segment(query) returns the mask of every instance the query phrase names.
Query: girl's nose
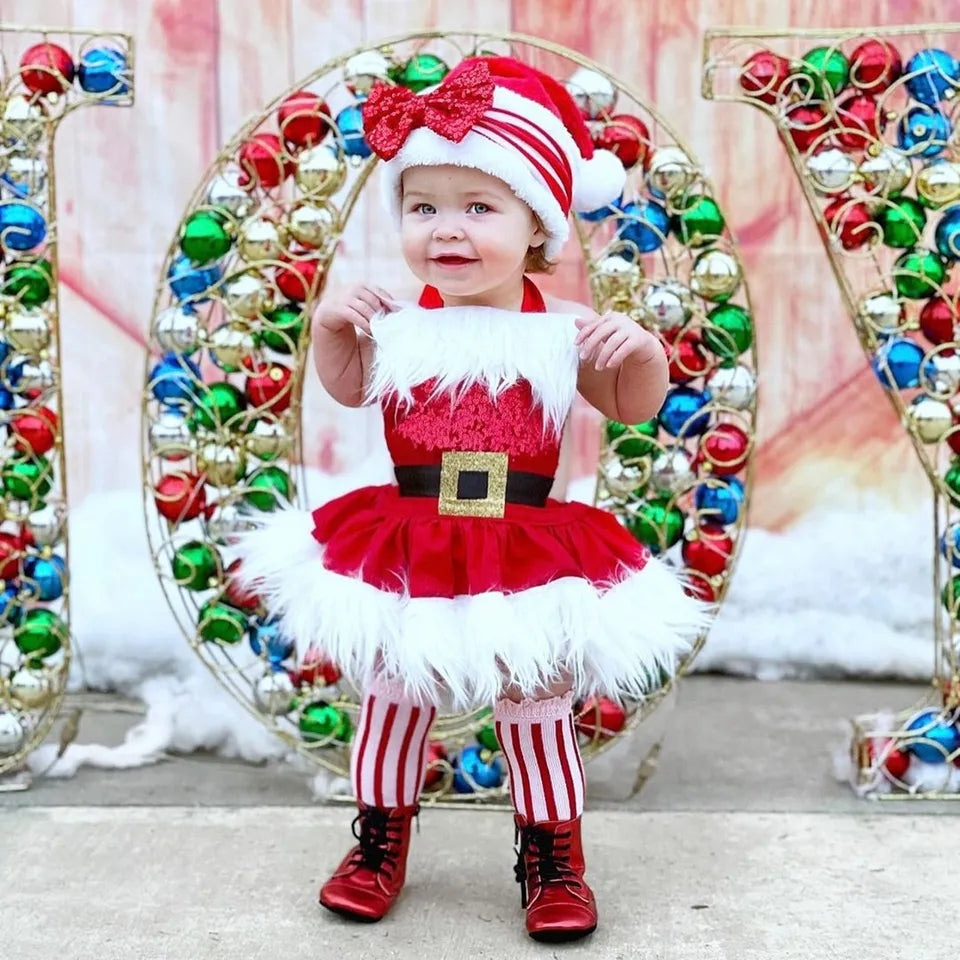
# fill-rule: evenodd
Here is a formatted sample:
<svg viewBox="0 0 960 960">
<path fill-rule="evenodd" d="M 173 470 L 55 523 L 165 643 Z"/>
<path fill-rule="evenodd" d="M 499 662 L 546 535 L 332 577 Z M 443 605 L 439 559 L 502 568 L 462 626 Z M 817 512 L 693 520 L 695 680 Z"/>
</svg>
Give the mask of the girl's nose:
<svg viewBox="0 0 960 960">
<path fill-rule="evenodd" d="M 462 227 L 457 218 L 448 218 L 438 219 L 434 226 L 433 237 L 438 240 L 448 240 L 461 239 L 464 235 Z"/>
</svg>

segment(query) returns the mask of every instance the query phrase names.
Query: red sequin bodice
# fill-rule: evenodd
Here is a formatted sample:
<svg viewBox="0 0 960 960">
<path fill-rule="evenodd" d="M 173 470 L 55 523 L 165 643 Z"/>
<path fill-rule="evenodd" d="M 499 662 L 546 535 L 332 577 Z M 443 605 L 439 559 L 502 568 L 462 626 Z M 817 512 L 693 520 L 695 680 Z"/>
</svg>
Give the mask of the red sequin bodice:
<svg viewBox="0 0 960 960">
<path fill-rule="evenodd" d="M 545 429 L 542 410 L 535 402 L 530 384 L 522 379 L 492 398 L 485 384 L 474 384 L 461 394 L 444 393 L 433 397 L 433 380 L 412 388 L 413 403 L 407 406 L 391 398 L 383 405 L 386 442 L 394 464 L 399 466 L 440 464 L 444 451 L 503 452 L 510 454 L 510 469 L 552 476 L 556 471 L 559 455 L 559 437 L 553 429 Z"/>
</svg>

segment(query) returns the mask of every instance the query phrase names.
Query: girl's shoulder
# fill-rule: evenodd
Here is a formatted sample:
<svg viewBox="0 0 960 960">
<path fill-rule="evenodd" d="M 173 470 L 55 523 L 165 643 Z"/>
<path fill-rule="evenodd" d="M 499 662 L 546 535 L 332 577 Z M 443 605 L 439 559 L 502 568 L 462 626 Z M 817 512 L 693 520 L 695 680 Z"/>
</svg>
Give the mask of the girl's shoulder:
<svg viewBox="0 0 960 960">
<path fill-rule="evenodd" d="M 544 294 L 543 296 L 546 309 L 548 313 L 573 314 L 583 319 L 590 319 L 597 316 L 595 310 L 591 307 L 575 301 L 558 298 L 550 295 Z"/>
</svg>

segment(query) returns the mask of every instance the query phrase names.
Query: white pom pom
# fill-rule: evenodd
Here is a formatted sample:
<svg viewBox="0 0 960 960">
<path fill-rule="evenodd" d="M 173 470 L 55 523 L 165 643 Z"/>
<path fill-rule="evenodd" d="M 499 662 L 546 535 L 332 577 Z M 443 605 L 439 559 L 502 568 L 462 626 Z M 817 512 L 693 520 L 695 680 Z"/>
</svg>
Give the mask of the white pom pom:
<svg viewBox="0 0 960 960">
<path fill-rule="evenodd" d="M 573 208 L 579 212 L 590 212 L 610 204 L 621 195 L 626 179 L 626 172 L 621 162 L 614 153 L 604 150 L 595 150 L 591 160 L 581 160 L 576 176 L 573 201 Z"/>
</svg>

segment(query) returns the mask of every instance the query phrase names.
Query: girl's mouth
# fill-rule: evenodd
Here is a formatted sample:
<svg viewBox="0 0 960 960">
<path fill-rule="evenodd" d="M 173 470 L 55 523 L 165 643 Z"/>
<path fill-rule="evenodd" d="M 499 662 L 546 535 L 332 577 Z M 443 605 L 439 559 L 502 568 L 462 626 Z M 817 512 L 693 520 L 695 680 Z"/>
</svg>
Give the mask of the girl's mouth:
<svg viewBox="0 0 960 960">
<path fill-rule="evenodd" d="M 442 266 L 451 267 L 455 267 L 470 264 L 477 261 L 473 259 L 460 256 L 450 255 L 444 255 L 432 258 L 434 262 Z"/>
</svg>

